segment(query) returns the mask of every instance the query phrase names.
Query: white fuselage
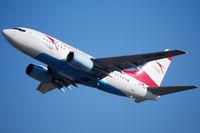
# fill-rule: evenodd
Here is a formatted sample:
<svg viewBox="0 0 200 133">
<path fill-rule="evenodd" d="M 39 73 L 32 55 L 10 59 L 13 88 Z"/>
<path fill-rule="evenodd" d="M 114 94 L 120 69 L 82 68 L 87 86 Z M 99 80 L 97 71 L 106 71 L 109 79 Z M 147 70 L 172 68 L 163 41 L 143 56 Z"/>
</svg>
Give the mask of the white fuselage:
<svg viewBox="0 0 200 133">
<path fill-rule="evenodd" d="M 57 59 L 62 60 L 64 61 L 69 53 L 69 52 L 73 51 L 84 55 L 90 58 L 95 58 L 71 46 L 52 37 L 40 32 L 27 28 L 22 28 L 26 30 L 25 32 L 20 31 L 12 29 L 8 29 L 3 31 L 3 34 L 10 44 L 11 44 L 16 48 L 26 54 L 34 58 L 38 56 L 39 54 L 44 53 L 45 53 Z M 140 81 L 123 72 L 113 71 L 115 72 L 110 73 L 109 76 L 106 77 L 102 79 L 101 80 L 109 85 L 114 87 L 122 92 L 127 96 L 129 97 L 140 98 L 147 100 L 158 100 L 159 96 L 152 94 L 147 88 L 148 86 Z"/>
</svg>

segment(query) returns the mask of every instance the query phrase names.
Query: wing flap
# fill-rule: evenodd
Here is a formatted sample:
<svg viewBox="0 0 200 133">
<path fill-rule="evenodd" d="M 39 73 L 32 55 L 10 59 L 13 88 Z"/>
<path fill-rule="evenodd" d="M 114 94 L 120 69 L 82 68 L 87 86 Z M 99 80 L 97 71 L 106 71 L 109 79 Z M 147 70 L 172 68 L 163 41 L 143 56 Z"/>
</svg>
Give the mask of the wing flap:
<svg viewBox="0 0 200 133">
<path fill-rule="evenodd" d="M 149 89 L 153 94 L 158 95 L 164 95 L 177 92 L 182 91 L 193 89 L 198 88 L 197 86 L 167 86 L 163 87 L 148 87 L 148 91 Z"/>
</svg>

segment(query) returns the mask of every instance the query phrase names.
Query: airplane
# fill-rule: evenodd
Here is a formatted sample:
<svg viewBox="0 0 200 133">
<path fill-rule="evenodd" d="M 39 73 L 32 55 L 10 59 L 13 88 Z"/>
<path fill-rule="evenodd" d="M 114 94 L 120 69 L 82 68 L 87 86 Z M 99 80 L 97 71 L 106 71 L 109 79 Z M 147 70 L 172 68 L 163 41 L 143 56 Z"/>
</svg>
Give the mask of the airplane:
<svg viewBox="0 0 200 133">
<path fill-rule="evenodd" d="M 186 90 L 197 88 L 197 86 L 160 86 L 166 72 L 172 60 L 173 56 L 181 55 L 182 54 L 186 54 L 186 52 L 178 50 L 166 50 L 161 52 L 149 53 L 115 57 L 95 58 L 63 42 L 48 35 L 35 30 L 29 28 L 19 27 L 14 27 L 16 28 L 2 30 L 2 34 L 5 39 L 14 47 L 20 51 L 33 58 L 47 65 L 47 67 L 40 65 L 33 64 L 29 64 L 26 69 L 26 74 L 36 80 L 41 81 L 37 89 L 37 90 L 44 94 L 48 92 L 57 88 L 65 93 L 64 87 L 71 89 L 71 85 L 77 87 L 78 83 L 86 86 L 93 87 L 106 92 L 135 99 L 135 102 L 138 103 L 149 100 L 157 101 L 160 97 L 160 96 Z M 129 70 L 133 68 L 136 70 Z"/>
</svg>

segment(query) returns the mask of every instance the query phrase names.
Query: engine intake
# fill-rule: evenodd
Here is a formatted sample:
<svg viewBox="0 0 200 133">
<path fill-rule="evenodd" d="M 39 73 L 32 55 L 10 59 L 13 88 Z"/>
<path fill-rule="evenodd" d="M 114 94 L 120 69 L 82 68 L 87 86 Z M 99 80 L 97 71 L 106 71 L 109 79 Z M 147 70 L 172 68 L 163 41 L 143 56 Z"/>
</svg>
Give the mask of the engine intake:
<svg viewBox="0 0 200 133">
<path fill-rule="evenodd" d="M 91 71 L 93 67 L 93 63 L 92 60 L 88 57 L 84 55 L 74 52 L 70 52 L 67 57 L 66 59 L 66 63 L 67 62 L 73 67 L 77 69 L 79 69 L 83 71 L 87 71 L 85 72 Z"/>
<path fill-rule="evenodd" d="M 53 76 L 52 74 L 48 72 L 47 68 L 43 67 L 45 66 L 40 66 L 32 64 L 29 64 L 26 69 L 26 74 L 35 79 L 42 82 L 48 83 L 52 81 L 53 80 Z"/>
</svg>

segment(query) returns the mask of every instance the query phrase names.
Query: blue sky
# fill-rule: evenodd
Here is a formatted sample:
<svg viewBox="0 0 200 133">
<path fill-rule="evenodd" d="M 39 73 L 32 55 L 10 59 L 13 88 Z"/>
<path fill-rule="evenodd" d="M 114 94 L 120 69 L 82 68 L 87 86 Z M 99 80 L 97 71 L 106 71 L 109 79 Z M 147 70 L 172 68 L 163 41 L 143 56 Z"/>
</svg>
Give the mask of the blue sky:
<svg viewBox="0 0 200 133">
<path fill-rule="evenodd" d="M 18 26 L 27 27 L 35 29 L 50 35 L 96 57 L 104 57 L 135 54 L 160 51 L 167 49 L 180 49 L 188 52 L 188 54 L 175 57 L 162 83 L 163 86 L 172 85 L 199 85 L 200 64 L 199 60 L 200 38 L 200 2 L 197 0 L 131 0 L 116 1 L 102 0 L 80 1 L 74 0 L 52 1 L 44 1 L 35 0 L 31 1 L 23 0 L 1 0 L 0 9 L 0 29 L 10 28 Z M 137 104 L 131 99 L 113 95 L 88 87 L 80 86 L 64 93 L 60 91 L 56 90 L 44 95 L 35 90 L 39 82 L 32 79 L 25 74 L 26 66 L 31 63 L 43 64 L 21 53 L 8 44 L 2 36 L 0 38 L 1 59 L 0 72 L 1 75 L 0 80 L 1 84 L 0 91 L 0 132 L 5 133 L 13 133 L 17 132 L 24 133 L 39 133 L 43 132 L 53 133 L 57 132 L 61 133 L 72 132 L 93 132 L 97 133 L 108 132 L 138 132 L 142 133 L 161 132 L 180 132 L 184 133 L 193 132 L 200 132 L 200 107 L 199 103 L 200 99 L 200 90 L 198 89 L 164 96 L 157 102 L 149 101 Z"/>
</svg>

